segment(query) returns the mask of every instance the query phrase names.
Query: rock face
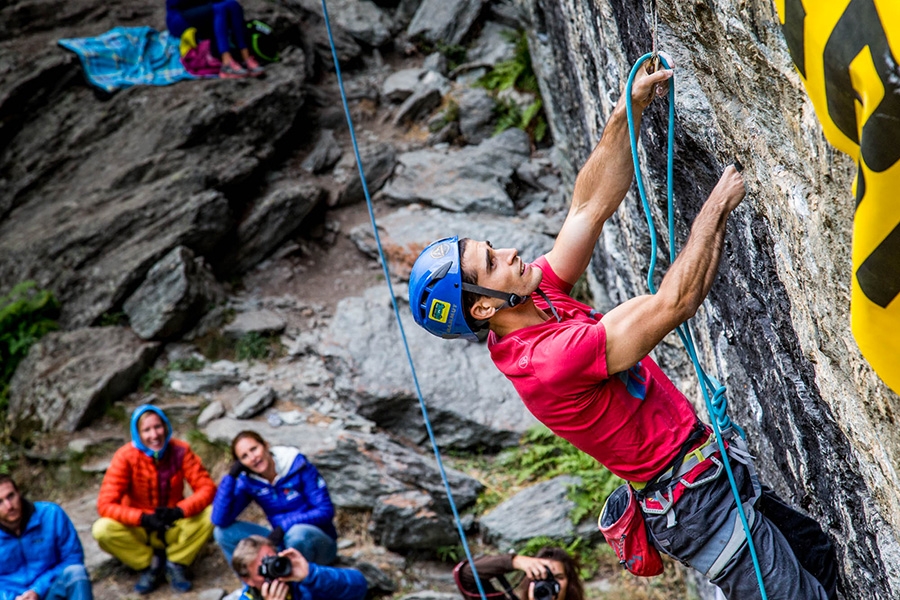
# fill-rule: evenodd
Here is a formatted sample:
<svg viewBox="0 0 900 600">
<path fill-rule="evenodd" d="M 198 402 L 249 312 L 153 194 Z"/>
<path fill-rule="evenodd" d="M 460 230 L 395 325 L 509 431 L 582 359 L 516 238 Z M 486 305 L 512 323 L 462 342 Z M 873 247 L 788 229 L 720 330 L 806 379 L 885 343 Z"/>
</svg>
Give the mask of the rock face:
<svg viewBox="0 0 900 600">
<path fill-rule="evenodd" d="M 140 375 L 147 370 L 158 352 L 158 344 L 142 341 L 130 329 L 122 327 L 82 328 L 67 332 L 54 332 L 47 335 L 34 345 L 16 371 L 10 386 L 10 417 L 13 422 L 37 421 L 44 430 L 58 429 L 71 432 L 85 425 L 108 405 L 136 387 Z"/>
<path fill-rule="evenodd" d="M 897 494 L 900 439 L 894 420 L 900 401 L 872 374 L 852 340 L 849 325 L 850 242 L 853 201 L 850 194 L 851 162 L 827 146 L 791 62 L 772 3 L 735 4 L 676 1 L 659 4 L 659 47 L 672 55 L 676 65 L 677 116 L 675 163 L 676 232 L 680 244 L 685 238 L 691 221 L 725 165 L 737 157 L 744 164 L 748 198 L 730 218 L 724 256 L 715 286 L 694 324 L 709 371 L 729 386 L 730 415 L 747 429 L 763 480 L 820 521 L 837 544 L 845 595 L 890 598 L 900 596 L 900 574 L 895 567 L 900 551 L 900 498 Z M 569 162 L 568 183 L 595 143 L 633 63 L 651 47 L 652 31 L 640 4 L 617 1 L 530 0 L 530 46 L 555 142 Z M 607 227 L 593 261 L 593 273 L 614 304 L 643 291 L 649 250 L 646 226 L 637 198 L 629 196 Z M 665 207 L 665 110 L 661 103 L 644 115 L 641 151 L 652 207 Z M 696 383 L 679 342 L 674 339 L 656 352 L 665 370 L 681 377 L 680 386 L 691 398 L 698 398 Z"/>
<path fill-rule="evenodd" d="M 189 249 L 179 246 L 152 267 L 143 283 L 124 303 L 123 310 L 128 316 L 132 329 L 143 339 L 166 339 L 180 333 L 200 315 L 208 303 L 214 303 L 219 295 L 215 279 L 201 259 L 197 260 Z"/>
</svg>

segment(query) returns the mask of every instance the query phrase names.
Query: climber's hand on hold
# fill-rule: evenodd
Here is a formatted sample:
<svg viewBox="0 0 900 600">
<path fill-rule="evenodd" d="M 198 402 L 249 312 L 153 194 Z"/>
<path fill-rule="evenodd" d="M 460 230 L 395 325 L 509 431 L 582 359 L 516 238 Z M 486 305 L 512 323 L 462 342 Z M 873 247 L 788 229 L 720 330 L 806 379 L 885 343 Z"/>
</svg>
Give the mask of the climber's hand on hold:
<svg viewBox="0 0 900 600">
<path fill-rule="evenodd" d="M 648 58 L 644 64 L 644 68 L 639 69 L 636 75 L 632 87 L 632 103 L 634 107 L 642 110 L 646 108 L 656 96 L 662 96 L 668 93 L 668 81 L 674 74 L 674 69 L 662 69 L 652 73 L 647 72 L 648 65 L 652 64 L 652 59 Z"/>
</svg>

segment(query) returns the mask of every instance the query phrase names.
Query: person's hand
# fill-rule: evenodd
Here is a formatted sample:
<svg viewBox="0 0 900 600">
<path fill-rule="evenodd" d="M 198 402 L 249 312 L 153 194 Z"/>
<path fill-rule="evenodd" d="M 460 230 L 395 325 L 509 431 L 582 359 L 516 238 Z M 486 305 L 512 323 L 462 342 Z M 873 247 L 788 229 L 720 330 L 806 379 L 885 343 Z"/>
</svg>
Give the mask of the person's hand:
<svg viewBox="0 0 900 600">
<path fill-rule="evenodd" d="M 309 574 L 309 563 L 299 551 L 291 547 L 279 553 L 279 556 L 287 557 L 290 561 L 292 566 L 292 570 L 290 576 L 281 579 L 285 581 L 295 581 L 299 582 L 304 580 Z"/>
<path fill-rule="evenodd" d="M 235 459 L 230 466 L 228 474 L 233 478 L 237 479 L 241 473 L 246 471 L 246 467 L 239 461 Z"/>
<path fill-rule="evenodd" d="M 746 191 L 741 173 L 734 164 L 726 167 L 719 181 L 709 196 L 709 202 L 718 202 L 722 203 L 726 211 L 730 212 L 736 208 L 744 198 Z"/>
<path fill-rule="evenodd" d="M 286 600 L 291 587 L 281 579 L 276 579 L 271 581 L 265 581 L 260 588 L 260 592 L 263 600 Z"/>
<path fill-rule="evenodd" d="M 532 580 L 543 580 L 546 576 L 545 568 L 551 567 L 549 559 L 544 559 L 520 555 L 516 555 L 512 562 L 513 568 L 524 572 L 527 577 Z"/>
<path fill-rule="evenodd" d="M 632 103 L 635 108 L 645 109 L 656 96 L 665 96 L 668 92 L 668 81 L 674 74 L 674 63 L 668 55 L 661 52 L 669 65 L 670 69 L 661 69 L 649 74 L 647 69 L 651 67 L 652 61 L 648 58 L 637 72 L 632 87 Z"/>
<path fill-rule="evenodd" d="M 184 518 L 184 513 L 182 509 L 176 506 L 177 507 L 158 507 L 155 511 L 155 516 L 159 518 L 163 522 L 166 527 L 172 526 L 177 520 Z"/>
<path fill-rule="evenodd" d="M 39 595 L 33 590 L 29 590 L 16 597 L 15 600 L 40 600 Z"/>
<path fill-rule="evenodd" d="M 147 530 L 148 534 L 153 531 L 160 532 L 164 532 L 166 528 L 166 524 L 161 517 L 154 513 L 146 513 L 141 516 L 140 522 L 141 526 Z"/>
</svg>

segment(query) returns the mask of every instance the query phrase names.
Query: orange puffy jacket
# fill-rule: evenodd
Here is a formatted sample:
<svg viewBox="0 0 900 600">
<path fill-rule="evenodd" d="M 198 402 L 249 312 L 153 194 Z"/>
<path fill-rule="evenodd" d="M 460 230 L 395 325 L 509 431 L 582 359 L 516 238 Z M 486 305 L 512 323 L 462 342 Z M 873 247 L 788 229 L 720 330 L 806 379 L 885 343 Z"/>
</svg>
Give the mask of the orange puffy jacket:
<svg viewBox="0 0 900 600">
<path fill-rule="evenodd" d="M 140 526 L 141 514 L 152 513 L 158 507 L 180 507 L 186 518 L 197 515 L 210 505 L 215 495 L 216 486 L 199 459 L 187 443 L 176 439 L 170 439 L 165 454 L 172 453 L 172 458 L 178 463 L 168 479 L 168 498 L 160 499 L 159 463 L 129 443 L 117 450 L 101 484 L 97 505 L 99 516 L 111 518 L 125 525 L 135 527 Z M 184 486 L 185 480 L 194 492 L 189 496 L 184 498 Z"/>
</svg>

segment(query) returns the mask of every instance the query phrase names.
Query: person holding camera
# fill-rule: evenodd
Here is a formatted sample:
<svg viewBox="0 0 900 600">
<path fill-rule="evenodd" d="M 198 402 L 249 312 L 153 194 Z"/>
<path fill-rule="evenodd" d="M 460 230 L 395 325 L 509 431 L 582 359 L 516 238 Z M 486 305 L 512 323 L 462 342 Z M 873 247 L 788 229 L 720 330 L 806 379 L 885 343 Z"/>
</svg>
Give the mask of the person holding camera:
<svg viewBox="0 0 900 600">
<path fill-rule="evenodd" d="M 482 556 L 474 559 L 474 564 L 486 596 L 490 599 L 521 600 L 584 600 L 583 583 L 579 575 L 579 567 L 575 559 L 562 548 L 552 547 L 543 547 L 534 557 L 512 554 Z M 454 576 L 457 586 L 465 598 L 481 598 L 473 572 L 468 562 L 464 560 L 455 567 Z M 509 583 L 507 576 L 515 572 L 520 572 L 524 575 L 515 587 Z"/>
<path fill-rule="evenodd" d="M 323 565 L 331 564 L 337 556 L 337 533 L 333 524 L 334 510 L 326 484 L 314 465 L 296 447 L 280 446 L 271 447 L 256 431 L 246 430 L 237 434 L 230 446 L 234 460 L 229 472 L 221 481 L 213 504 L 212 521 L 215 526 L 214 535 L 227 561 L 231 561 L 233 552 L 238 541 L 252 535 L 269 536 L 279 546 L 283 537 L 283 546 L 295 548 L 310 562 Z M 251 502 L 256 502 L 262 509 L 273 529 L 236 519 Z"/>
<path fill-rule="evenodd" d="M 163 411 L 153 405 L 142 405 L 135 409 L 131 421 L 132 442 L 121 447 L 115 454 L 101 484 L 97 505 L 100 518 L 92 525 L 92 533 L 101 548 L 118 559 L 127 566 L 141 572 L 134 591 L 143 595 L 151 592 L 167 578 L 176 593 L 188 592 L 192 587 L 186 572 L 212 533 L 210 506 L 216 491 L 216 486 L 199 458 L 186 442 L 172 438 L 172 427 Z M 190 486 L 193 494 L 185 496 L 185 484 Z"/>
<path fill-rule="evenodd" d="M 245 586 L 239 600 L 347 600 L 362 600 L 366 595 L 368 587 L 366 580 L 360 572 L 354 569 L 328 567 L 309 562 L 293 547 L 278 553 L 271 539 L 258 535 L 251 535 L 237 543 L 231 561 L 232 567 Z"/>
</svg>

